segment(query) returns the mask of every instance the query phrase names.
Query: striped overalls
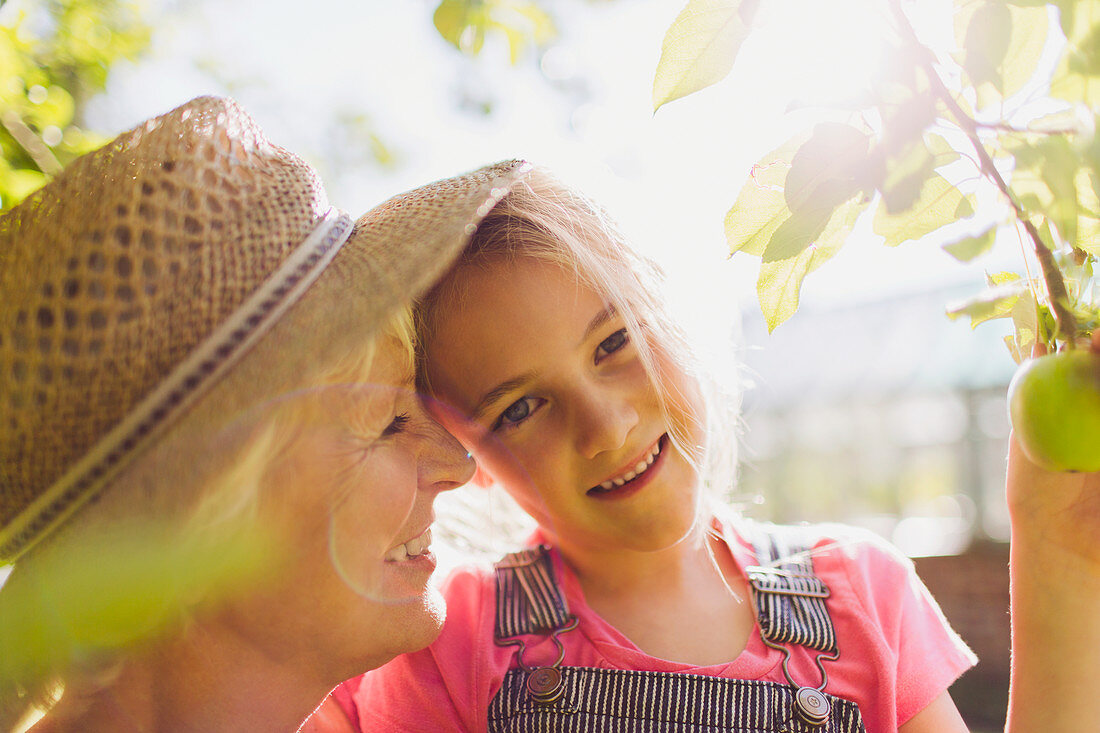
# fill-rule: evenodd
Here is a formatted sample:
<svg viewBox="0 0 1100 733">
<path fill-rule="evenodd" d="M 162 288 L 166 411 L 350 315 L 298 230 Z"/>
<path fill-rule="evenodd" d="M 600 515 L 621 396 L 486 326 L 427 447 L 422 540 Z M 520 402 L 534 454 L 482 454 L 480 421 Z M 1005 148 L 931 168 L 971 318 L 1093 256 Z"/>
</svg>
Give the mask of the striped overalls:
<svg viewBox="0 0 1100 733">
<path fill-rule="evenodd" d="M 565 650 L 557 636 L 574 630 L 578 621 L 570 615 L 546 546 L 510 554 L 496 565 L 496 644 L 517 646 L 516 666 L 509 670 L 489 707 L 488 729 L 491 733 L 560 732 L 654 733 L 727 731 L 739 733 L 862 733 L 865 729 L 856 703 L 824 693 L 827 677 L 823 663 L 839 657 L 834 628 L 824 602 L 830 592 L 814 573 L 808 549 L 798 543 L 795 528 L 773 527 L 754 538 L 758 565 L 747 568 L 762 637 L 766 645 L 784 652 L 783 670 L 790 684 L 722 678 L 695 674 L 560 666 Z M 789 645 L 801 645 L 816 651 L 820 680 L 792 680 L 788 669 Z M 555 663 L 533 668 L 524 663 L 525 635 L 551 639 L 560 651 Z"/>
</svg>

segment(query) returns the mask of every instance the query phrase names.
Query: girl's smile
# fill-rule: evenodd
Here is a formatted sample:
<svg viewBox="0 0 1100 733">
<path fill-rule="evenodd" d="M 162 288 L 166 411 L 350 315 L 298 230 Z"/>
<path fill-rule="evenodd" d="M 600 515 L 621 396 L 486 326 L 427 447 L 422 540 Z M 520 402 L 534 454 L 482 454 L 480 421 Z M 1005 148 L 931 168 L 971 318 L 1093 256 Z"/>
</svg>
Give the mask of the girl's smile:
<svg viewBox="0 0 1100 733">
<path fill-rule="evenodd" d="M 639 351 L 644 347 L 608 300 L 581 282 L 574 273 L 555 264 L 528 257 L 507 257 L 492 255 L 454 273 L 461 287 L 436 311 L 425 344 L 427 382 L 436 396 L 459 415 L 437 415 L 471 449 L 484 469 L 507 489 L 522 507 L 560 540 L 563 548 L 652 550 L 670 546 L 687 536 L 694 522 L 699 495 L 696 471 L 670 438 L 673 428 L 697 422 L 689 406 L 663 408 Z"/>
</svg>

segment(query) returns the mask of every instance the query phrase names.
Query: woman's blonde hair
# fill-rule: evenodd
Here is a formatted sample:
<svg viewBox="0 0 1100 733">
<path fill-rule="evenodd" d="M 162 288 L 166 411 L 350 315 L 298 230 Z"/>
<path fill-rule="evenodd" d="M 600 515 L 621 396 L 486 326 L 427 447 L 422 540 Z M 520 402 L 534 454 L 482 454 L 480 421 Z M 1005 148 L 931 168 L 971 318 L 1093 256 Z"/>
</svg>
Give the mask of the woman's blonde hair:
<svg viewBox="0 0 1100 733">
<path fill-rule="evenodd" d="M 308 400 L 280 399 L 242 418 L 232 413 L 235 407 L 219 407 L 221 396 L 233 393 L 262 371 L 267 354 L 257 354 L 242 368 L 230 372 L 196 412 L 184 418 L 154 447 L 119 475 L 99 498 L 55 534 L 27 552 L 0 584 L 0 624 L 42 602 L 42 580 L 60 566 L 57 560 L 95 554 L 97 541 L 109 543 L 121 527 L 149 525 L 165 528 L 171 533 L 154 541 L 222 542 L 239 530 L 247 531 L 258 517 L 262 486 L 269 469 L 297 437 Z M 87 650 L 78 644 L 67 650 L 51 649 L 50 659 L 37 660 L 18 678 L 10 680 L 11 667 L 0 662 L 0 730 L 10 731 L 34 708 L 45 711 L 62 695 L 79 698 L 93 695 L 115 679 L 126 659 L 127 647 Z M 403 308 L 371 341 L 348 353 L 327 353 L 296 379 L 299 390 L 368 383 L 381 344 L 388 339 L 396 341 L 406 361 L 400 366 L 412 372 L 414 336 L 410 308 Z M 168 633 L 188 616 L 189 608 L 173 609 L 174 622 L 167 632 L 161 626 L 153 632 Z M 43 617 L 64 613 L 66 609 L 42 608 Z M 198 595 L 187 601 L 197 603 L 211 600 Z M 10 640 L 0 629 L 0 648 Z M 309 352 L 309 338 L 297 345 Z"/>
<path fill-rule="evenodd" d="M 664 278 L 656 264 L 635 252 L 627 243 L 622 232 L 602 208 L 543 169 L 536 168 L 488 213 L 453 269 L 417 304 L 414 313 L 417 335 L 418 387 L 427 394 L 432 392 L 425 367 L 425 347 L 436 327 L 436 308 L 464 299 L 461 270 L 479 265 L 490 257 L 531 258 L 556 265 L 574 274 L 579 282 L 604 297 L 622 318 L 638 346 L 640 358 L 655 387 L 675 446 L 696 468 L 712 494 L 728 494 L 735 484 L 737 452 L 736 427 L 740 403 L 735 374 L 723 382 L 707 365 L 703 352 L 674 318 L 664 294 Z M 695 415 L 704 442 L 700 445 L 669 417 L 669 404 L 702 402 L 703 414 Z M 679 371 L 688 381 L 687 389 L 698 389 L 698 396 L 680 394 L 683 381 L 669 370 Z"/>
</svg>

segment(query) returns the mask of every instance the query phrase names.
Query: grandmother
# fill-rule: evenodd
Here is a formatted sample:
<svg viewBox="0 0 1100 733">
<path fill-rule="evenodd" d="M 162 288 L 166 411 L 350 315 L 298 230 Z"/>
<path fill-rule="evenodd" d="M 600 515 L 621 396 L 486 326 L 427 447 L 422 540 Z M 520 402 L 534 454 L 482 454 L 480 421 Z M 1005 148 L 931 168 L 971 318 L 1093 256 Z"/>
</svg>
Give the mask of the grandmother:
<svg viewBox="0 0 1100 733">
<path fill-rule="evenodd" d="M 407 304 L 447 268 L 481 217 L 510 186 L 516 171 L 506 165 L 419 189 L 382 204 L 356 222 L 330 206 L 315 172 L 299 158 L 269 142 L 245 112 L 229 99 L 201 98 L 141 125 L 79 161 L 0 220 L 0 564 L 11 568 L 0 590 L 0 729 L 22 728 L 37 716 L 33 731 L 295 730 L 330 689 L 342 680 L 430 642 L 442 624 L 442 601 L 427 583 L 434 565 L 429 531 L 434 497 L 469 480 L 473 467 L 468 454 L 427 416 L 411 387 L 413 374 Z"/>
</svg>

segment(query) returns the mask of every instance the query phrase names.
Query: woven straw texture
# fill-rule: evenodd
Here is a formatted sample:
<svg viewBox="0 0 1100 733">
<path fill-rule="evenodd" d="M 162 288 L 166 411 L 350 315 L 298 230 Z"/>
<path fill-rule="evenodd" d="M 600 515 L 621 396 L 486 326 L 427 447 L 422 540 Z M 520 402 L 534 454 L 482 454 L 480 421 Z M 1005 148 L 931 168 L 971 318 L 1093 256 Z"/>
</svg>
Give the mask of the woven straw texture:
<svg viewBox="0 0 1100 733">
<path fill-rule="evenodd" d="M 370 287 L 372 304 L 380 316 L 408 303 L 421 295 L 443 275 L 466 245 L 480 222 L 505 194 L 530 171 L 531 165 L 519 159 L 489 165 L 465 174 L 437 181 L 396 196 L 371 210 L 359 218 L 348 242 L 334 260 L 334 265 L 348 270 L 354 281 Z"/>
<path fill-rule="evenodd" d="M 250 117 L 230 99 L 200 98 L 122 135 L 103 148 L 74 162 L 48 185 L 0 219 L 0 503 L 0 527 L 9 523 L 121 419 L 259 286 L 309 234 L 330 208 L 314 170 L 294 155 L 269 143 Z"/>
</svg>

